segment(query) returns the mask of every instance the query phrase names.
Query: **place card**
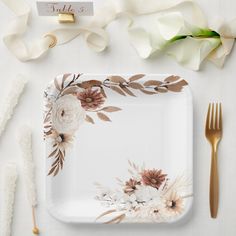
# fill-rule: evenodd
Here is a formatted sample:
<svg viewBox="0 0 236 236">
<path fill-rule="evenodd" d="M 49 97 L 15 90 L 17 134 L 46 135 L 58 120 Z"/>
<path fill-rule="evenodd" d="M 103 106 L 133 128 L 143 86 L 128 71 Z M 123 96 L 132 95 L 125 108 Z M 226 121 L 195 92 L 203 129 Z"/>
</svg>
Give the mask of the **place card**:
<svg viewBox="0 0 236 236">
<path fill-rule="evenodd" d="M 87 2 L 63 1 L 37 1 L 36 3 L 39 16 L 56 16 L 61 13 L 67 13 L 72 14 L 76 16 L 93 16 L 94 12 L 93 2 Z"/>
</svg>

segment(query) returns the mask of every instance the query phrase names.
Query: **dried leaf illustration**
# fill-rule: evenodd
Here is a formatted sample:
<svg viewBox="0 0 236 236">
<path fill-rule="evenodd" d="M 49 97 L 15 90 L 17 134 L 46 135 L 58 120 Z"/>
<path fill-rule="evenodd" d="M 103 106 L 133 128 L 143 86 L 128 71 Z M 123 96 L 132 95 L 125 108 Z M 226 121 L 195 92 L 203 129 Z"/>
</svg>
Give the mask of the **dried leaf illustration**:
<svg viewBox="0 0 236 236">
<path fill-rule="evenodd" d="M 183 86 L 178 84 L 171 84 L 167 86 L 168 90 L 174 92 L 180 92 L 182 90 Z"/>
<path fill-rule="evenodd" d="M 47 131 L 44 131 L 44 135 L 47 136 L 51 135 L 52 133 L 52 131 L 50 129 L 49 131 L 45 132 Z"/>
<path fill-rule="evenodd" d="M 51 125 L 45 125 L 44 127 L 45 129 L 50 128 L 51 128 Z"/>
<path fill-rule="evenodd" d="M 118 184 L 123 186 L 123 182 L 120 178 L 116 177 L 115 179 L 117 180 Z"/>
<path fill-rule="evenodd" d="M 85 81 L 80 84 L 80 87 L 85 88 L 85 89 L 90 88 L 94 86 L 101 86 L 102 84 L 102 82 L 98 80 L 88 80 L 90 81 Z"/>
<path fill-rule="evenodd" d="M 143 89 L 139 90 L 146 94 L 151 95 L 158 93 L 156 92 L 150 91 L 148 90 Z"/>
<path fill-rule="evenodd" d="M 118 87 L 114 86 L 110 86 L 111 89 L 116 92 L 120 94 L 121 95 L 126 96 L 126 94 L 122 91 L 124 90 L 122 90 Z"/>
<path fill-rule="evenodd" d="M 143 85 L 147 87 L 148 86 L 159 86 L 163 84 L 163 82 L 156 80 L 149 80 L 147 81 L 143 84 Z"/>
<path fill-rule="evenodd" d="M 169 91 L 168 90 L 166 87 L 155 87 L 154 89 L 159 92 L 161 93 L 165 93 Z"/>
<path fill-rule="evenodd" d="M 65 150 L 62 151 L 61 149 L 57 147 L 49 156 L 50 157 L 54 157 L 55 159 L 53 163 L 51 164 L 51 168 L 48 173 L 48 175 L 51 175 L 56 176 L 59 172 L 60 168 L 62 170 L 64 162 Z"/>
<path fill-rule="evenodd" d="M 167 193 L 174 189 L 179 188 L 179 189 L 192 185 L 192 184 L 191 180 L 190 180 L 183 175 L 178 176 L 169 186 L 168 186 L 164 192 L 164 195 L 169 194 Z"/>
<path fill-rule="evenodd" d="M 104 98 L 107 98 L 105 91 L 103 87 L 100 87 L 101 91 L 102 94 Z"/>
<path fill-rule="evenodd" d="M 122 110 L 121 108 L 113 106 L 110 106 L 102 108 L 103 111 L 110 112 L 114 112 Z"/>
<path fill-rule="evenodd" d="M 105 222 L 105 224 L 110 224 L 114 223 L 118 224 L 119 223 L 124 219 L 126 215 L 124 214 L 122 214 L 120 215 L 116 217 L 115 217 L 109 221 Z"/>
<path fill-rule="evenodd" d="M 111 76 L 107 78 L 112 82 L 117 83 L 123 83 L 127 81 L 122 77 L 120 76 Z"/>
<path fill-rule="evenodd" d="M 57 167 L 58 166 L 53 166 L 48 173 L 48 175 L 50 175 L 54 172 Z"/>
<path fill-rule="evenodd" d="M 69 83 L 68 83 L 66 87 L 68 87 L 74 85 L 75 85 L 75 83 L 79 78 L 81 75 L 82 74 L 77 74 L 79 75 L 73 75 L 73 77 Z M 78 81 L 76 85 L 78 86 L 79 85 Z"/>
<path fill-rule="evenodd" d="M 56 158 L 56 159 L 52 164 L 51 166 L 53 167 L 59 162 L 59 158 Z"/>
<path fill-rule="evenodd" d="M 104 216 L 105 216 L 112 213 L 117 212 L 115 211 L 117 210 L 114 209 L 106 211 L 97 217 L 96 220 L 97 220 L 103 217 Z"/>
<path fill-rule="evenodd" d="M 121 84 L 120 86 L 122 90 L 128 94 L 128 95 L 136 97 L 137 96 L 124 85 Z"/>
<path fill-rule="evenodd" d="M 129 87 L 133 89 L 143 89 L 144 88 L 143 85 L 139 84 L 141 83 L 135 82 L 131 82 L 130 84 L 129 82 Z"/>
<path fill-rule="evenodd" d="M 62 159 L 64 160 L 65 154 L 65 150 L 61 151 L 60 149 L 60 151 L 62 155 Z"/>
<path fill-rule="evenodd" d="M 164 79 L 165 82 L 172 83 L 177 81 L 181 78 L 178 76 L 176 76 L 172 75 Z"/>
<path fill-rule="evenodd" d="M 55 149 L 55 150 L 51 152 L 51 153 L 48 157 L 48 158 L 52 157 L 57 153 L 57 149 Z"/>
<path fill-rule="evenodd" d="M 187 81 L 183 80 L 181 80 L 176 83 L 179 85 L 184 86 L 188 85 Z"/>
<path fill-rule="evenodd" d="M 97 112 L 97 115 L 101 120 L 106 121 L 111 121 L 109 117 L 108 116 L 101 112 Z"/>
<path fill-rule="evenodd" d="M 50 115 L 47 115 L 44 119 L 44 123 L 46 123 L 50 121 Z"/>
<path fill-rule="evenodd" d="M 64 74 L 62 80 L 62 86 L 60 87 L 64 88 L 65 83 L 66 79 L 72 74 Z"/>
<path fill-rule="evenodd" d="M 54 84 L 57 90 L 61 91 L 60 85 L 59 84 L 56 78 L 54 80 Z"/>
<path fill-rule="evenodd" d="M 159 86 L 163 84 L 163 82 L 155 80 L 149 80 L 145 82 L 144 85 L 145 86 Z"/>
<path fill-rule="evenodd" d="M 87 114 L 85 120 L 90 123 L 94 124 L 95 123 L 93 119 L 93 118 L 88 115 Z"/>
<path fill-rule="evenodd" d="M 184 80 L 181 80 L 176 83 L 171 84 L 167 85 L 168 90 L 175 92 L 179 92 L 182 91 L 182 88 L 187 85 L 189 84 Z"/>
<path fill-rule="evenodd" d="M 73 94 L 77 92 L 78 91 L 78 87 L 76 86 L 71 86 L 63 90 L 62 95 L 71 94 Z"/>
<path fill-rule="evenodd" d="M 144 77 L 146 75 L 142 74 L 136 74 L 138 75 L 134 75 L 129 78 L 129 80 L 130 82 L 138 80 Z"/>
<path fill-rule="evenodd" d="M 56 147 L 57 145 L 57 143 L 55 143 L 54 142 L 53 147 Z"/>
<path fill-rule="evenodd" d="M 134 164 L 129 160 L 128 159 L 128 164 L 131 166 Z"/>
<path fill-rule="evenodd" d="M 58 174 L 60 167 L 59 169 L 59 164 L 58 166 L 57 164 L 56 169 L 53 175 L 54 176 L 56 176 Z"/>
<path fill-rule="evenodd" d="M 63 163 L 64 163 L 62 159 L 59 159 L 61 167 L 61 171 L 63 168 Z"/>
</svg>

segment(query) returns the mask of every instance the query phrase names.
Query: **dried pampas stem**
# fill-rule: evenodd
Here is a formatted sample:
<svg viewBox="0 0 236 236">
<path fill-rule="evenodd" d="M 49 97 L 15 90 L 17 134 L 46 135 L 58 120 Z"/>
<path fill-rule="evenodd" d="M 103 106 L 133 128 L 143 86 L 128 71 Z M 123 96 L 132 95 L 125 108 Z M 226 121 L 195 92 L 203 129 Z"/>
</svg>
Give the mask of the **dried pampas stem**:
<svg viewBox="0 0 236 236">
<path fill-rule="evenodd" d="M 11 227 L 13 214 L 14 202 L 16 185 L 17 175 L 18 177 L 16 166 L 14 163 L 11 163 L 7 164 L 4 170 L 3 181 L 3 186 L 4 196 L 3 194 L 4 200 L 4 204 L 2 204 L 1 215 L 2 213 L 1 222 L 1 231 L 0 235 L 3 236 L 10 236 L 11 234 Z"/>
<path fill-rule="evenodd" d="M 27 79 L 24 77 L 20 75 L 19 74 L 15 80 L 13 80 L 10 91 L 9 90 L 7 96 L 4 100 L 4 104 L 3 102 L 1 110 L 2 109 L 0 113 L 0 137 L 3 132 L 5 128 L 8 121 L 12 117 L 14 109 L 18 102 L 19 98 L 23 91 L 26 83 L 27 83 Z"/>
<path fill-rule="evenodd" d="M 37 205 L 36 188 L 35 181 L 35 172 L 33 160 L 32 155 L 32 137 L 31 129 L 27 126 L 22 126 L 19 131 L 19 141 L 20 147 L 22 151 L 23 168 L 23 172 L 25 181 L 25 185 L 27 192 L 29 202 L 32 208 L 33 228 L 33 233 L 35 234 L 39 234 L 39 230 L 36 223 L 35 210 L 35 209 Z"/>
</svg>

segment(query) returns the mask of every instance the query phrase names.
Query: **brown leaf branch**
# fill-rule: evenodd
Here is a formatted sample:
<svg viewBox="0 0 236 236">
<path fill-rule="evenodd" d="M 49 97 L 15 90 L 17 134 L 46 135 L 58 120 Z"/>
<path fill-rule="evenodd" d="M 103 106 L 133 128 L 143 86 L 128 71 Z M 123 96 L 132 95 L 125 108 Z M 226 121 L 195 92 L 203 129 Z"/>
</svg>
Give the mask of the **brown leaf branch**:
<svg viewBox="0 0 236 236">
<path fill-rule="evenodd" d="M 127 80 L 120 76 L 110 76 L 105 80 L 104 80 L 102 84 L 103 86 L 111 89 L 119 94 L 124 96 L 128 95 L 133 96 L 137 96 L 130 90 L 138 90 L 148 95 L 151 95 L 159 93 L 164 93 L 170 91 L 174 92 L 178 92 L 182 91 L 182 88 L 187 85 L 187 82 L 179 77 L 180 76 L 169 76 L 162 81 L 154 80 L 148 80 L 142 83 L 136 81 L 144 77 L 146 75 L 140 74 L 137 75 L 132 76 Z"/>
<path fill-rule="evenodd" d="M 104 107 L 100 108 L 102 109 L 92 110 L 88 111 L 91 112 L 96 113 L 99 119 L 103 121 L 111 121 L 111 119 L 105 114 L 104 113 L 104 112 L 111 113 L 116 112 L 122 110 L 121 108 L 113 106 L 108 106 Z M 87 114 L 85 120 L 90 123 L 93 124 L 95 123 L 92 117 L 88 115 Z"/>
<path fill-rule="evenodd" d="M 71 82 L 70 80 L 66 86 L 65 83 L 67 79 L 71 74 L 65 74 L 60 82 L 58 82 L 58 81 L 55 77 L 54 82 L 55 87 L 59 92 L 56 98 L 57 99 L 62 96 L 64 95 L 65 91 L 66 90 L 72 87 L 77 87 L 75 86 L 80 87 L 81 85 L 81 84 L 78 80 L 82 74 L 74 74 L 72 80 L 71 78 Z"/>
<path fill-rule="evenodd" d="M 121 214 L 115 217 L 108 221 L 104 222 L 106 224 L 113 224 L 111 223 L 117 224 L 121 222 L 126 216 L 126 214 L 124 213 Z M 96 218 L 96 221 L 101 218 L 103 217 L 111 214 L 117 212 L 117 210 L 113 209 L 111 210 L 109 210 L 103 213 Z"/>
<path fill-rule="evenodd" d="M 58 171 L 63 169 L 65 153 L 65 150 L 62 150 L 58 147 L 56 147 L 51 153 L 48 157 L 48 158 L 52 158 L 51 157 L 55 159 L 53 163 L 52 162 L 51 167 L 48 173 L 48 175 L 52 175 L 55 176 L 60 172 Z"/>
</svg>

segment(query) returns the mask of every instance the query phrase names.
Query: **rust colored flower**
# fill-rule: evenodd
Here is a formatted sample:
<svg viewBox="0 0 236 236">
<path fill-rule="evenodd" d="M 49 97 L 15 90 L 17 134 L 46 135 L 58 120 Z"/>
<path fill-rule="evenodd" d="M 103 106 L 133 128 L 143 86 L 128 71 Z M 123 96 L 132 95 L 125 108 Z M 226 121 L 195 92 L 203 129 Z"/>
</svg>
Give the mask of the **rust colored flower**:
<svg viewBox="0 0 236 236">
<path fill-rule="evenodd" d="M 165 180 L 165 178 L 167 175 L 162 173 L 162 170 L 158 170 L 155 169 L 151 170 L 145 170 L 141 173 L 142 179 L 143 184 L 146 185 L 150 186 L 154 188 L 159 189 L 159 188 Z"/>
<path fill-rule="evenodd" d="M 87 89 L 83 90 L 85 91 L 79 92 L 77 93 L 77 97 L 81 102 L 81 106 L 86 110 L 94 110 L 100 107 L 105 101 L 104 97 L 101 92 L 97 89 L 94 89 L 91 88 Z"/>
<path fill-rule="evenodd" d="M 126 181 L 124 189 L 124 192 L 128 194 L 132 194 L 137 188 L 138 187 L 136 186 L 141 184 L 141 182 L 130 178 L 129 181 Z"/>
</svg>

